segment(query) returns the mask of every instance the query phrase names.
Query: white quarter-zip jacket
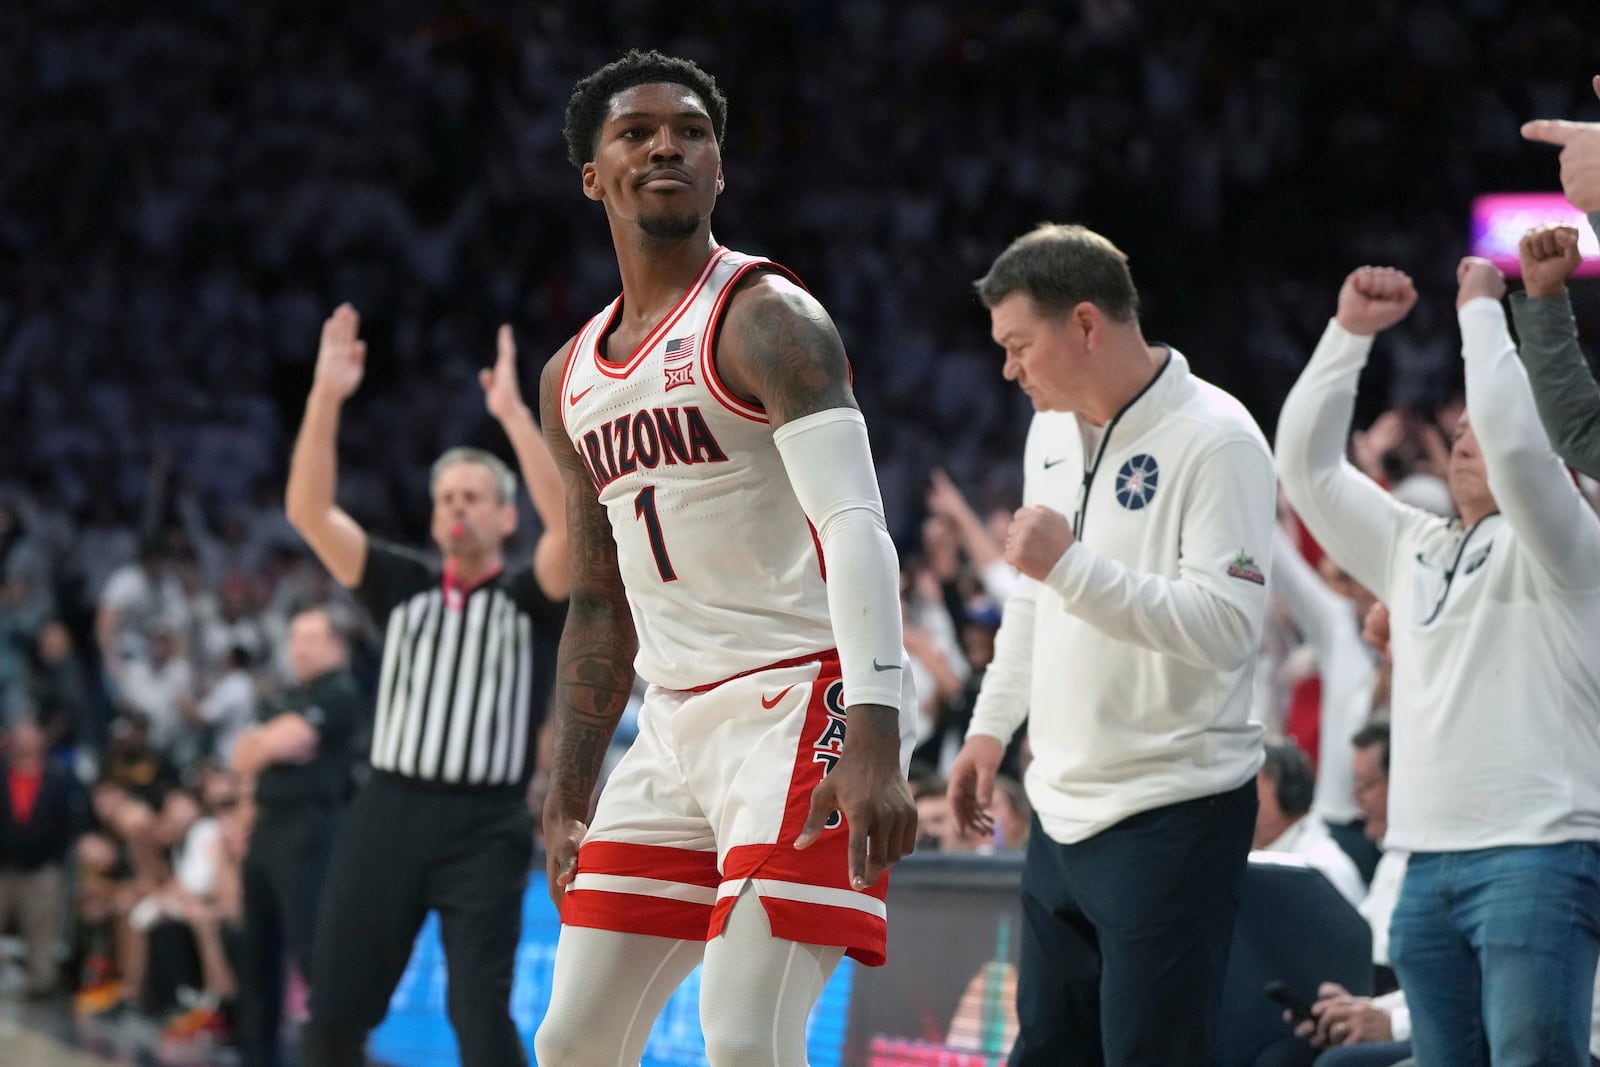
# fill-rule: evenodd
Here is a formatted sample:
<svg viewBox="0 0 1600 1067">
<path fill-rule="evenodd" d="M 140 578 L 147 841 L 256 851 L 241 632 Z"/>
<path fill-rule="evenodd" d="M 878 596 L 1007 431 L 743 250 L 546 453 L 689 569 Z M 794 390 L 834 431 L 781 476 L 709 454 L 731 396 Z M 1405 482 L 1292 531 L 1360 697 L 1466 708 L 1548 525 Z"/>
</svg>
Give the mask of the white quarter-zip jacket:
<svg viewBox="0 0 1600 1067">
<path fill-rule="evenodd" d="M 1279 422 L 1278 465 L 1287 497 L 1326 551 L 1391 608 L 1392 755 L 1386 847 L 1429 853 L 1600 839 L 1600 520 L 1583 500 L 1549 444 L 1498 302 L 1479 297 L 1460 309 L 1468 410 L 1499 510 L 1468 528 L 1401 504 L 1344 461 L 1358 379 L 1372 341 L 1330 323 L 1310 363 L 1286 400 Z"/>
<path fill-rule="evenodd" d="M 1251 780 L 1262 761 L 1262 727 L 1250 719 L 1251 679 L 1265 611 L 1275 505 L 1275 481 L 1270 453 L 1257 426 L 1238 400 L 1192 375 L 1181 354 L 1173 351 L 1155 379 L 1102 430 L 1082 427 L 1072 413 L 1036 414 L 1025 447 L 1024 503 L 1050 507 L 1069 517 L 1078 539 L 1043 582 L 1023 578 L 1008 601 L 968 734 L 1008 740 L 1026 717 L 1034 759 L 1026 775 L 1027 792 L 1046 833 L 1061 844 L 1081 841 L 1139 812 L 1234 789 Z"/>
</svg>

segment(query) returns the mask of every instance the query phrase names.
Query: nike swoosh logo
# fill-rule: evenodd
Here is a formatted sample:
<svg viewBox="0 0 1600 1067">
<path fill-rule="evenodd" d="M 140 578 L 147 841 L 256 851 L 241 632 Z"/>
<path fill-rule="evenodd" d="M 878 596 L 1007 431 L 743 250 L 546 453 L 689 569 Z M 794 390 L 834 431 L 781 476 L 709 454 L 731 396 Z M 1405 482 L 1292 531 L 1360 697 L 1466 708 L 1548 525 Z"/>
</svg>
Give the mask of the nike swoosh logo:
<svg viewBox="0 0 1600 1067">
<path fill-rule="evenodd" d="M 878 672 L 884 672 L 892 670 L 899 670 L 903 668 L 900 664 L 888 665 L 882 665 L 874 657 L 873 664 L 874 670 Z"/>
<path fill-rule="evenodd" d="M 575 405 L 579 401 L 596 386 L 592 385 L 575 394 L 569 394 L 569 404 Z"/>
<path fill-rule="evenodd" d="M 763 696 L 760 702 L 765 709 L 772 709 L 799 683 L 795 683 L 785 688 L 769 700 L 767 697 Z"/>
<path fill-rule="evenodd" d="M 1065 461 L 1065 457 L 1052 460 L 1045 460 L 1043 464 L 1044 469 L 1049 469 Z"/>
</svg>

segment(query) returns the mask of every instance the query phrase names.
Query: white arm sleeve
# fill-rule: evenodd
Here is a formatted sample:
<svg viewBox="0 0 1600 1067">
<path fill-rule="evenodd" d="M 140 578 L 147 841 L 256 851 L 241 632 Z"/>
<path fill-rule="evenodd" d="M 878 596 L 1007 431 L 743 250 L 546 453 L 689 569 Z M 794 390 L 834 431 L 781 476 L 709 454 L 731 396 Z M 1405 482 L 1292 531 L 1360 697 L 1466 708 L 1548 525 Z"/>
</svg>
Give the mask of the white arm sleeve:
<svg viewBox="0 0 1600 1067">
<path fill-rule="evenodd" d="M 829 609 L 840 660 L 846 706 L 871 704 L 900 709 L 904 655 L 897 554 L 888 533 L 864 419 L 854 408 L 833 408 L 790 421 L 774 431 L 774 439 L 801 507 L 816 530 L 826 571 Z"/>
</svg>

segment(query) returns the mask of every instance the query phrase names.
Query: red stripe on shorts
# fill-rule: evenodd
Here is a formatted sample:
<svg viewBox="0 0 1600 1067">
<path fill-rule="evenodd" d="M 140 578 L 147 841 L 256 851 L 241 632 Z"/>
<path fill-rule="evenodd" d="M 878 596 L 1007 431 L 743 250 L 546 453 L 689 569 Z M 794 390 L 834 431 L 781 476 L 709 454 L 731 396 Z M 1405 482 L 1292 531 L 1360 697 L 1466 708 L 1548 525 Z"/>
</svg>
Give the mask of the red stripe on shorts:
<svg viewBox="0 0 1600 1067">
<path fill-rule="evenodd" d="M 601 874 L 649 878 L 715 889 L 721 883 L 716 852 L 691 850 L 672 847 L 602 840 L 587 842 L 580 847 L 576 872 L 582 874 Z"/>
<path fill-rule="evenodd" d="M 830 725 L 844 718 L 830 712 L 826 693 L 840 679 L 836 657 L 820 673 L 812 691 L 795 758 L 777 844 L 734 846 L 723 859 L 725 879 L 763 878 L 858 893 L 849 884 L 849 829 L 842 816 L 837 826 L 824 830 L 819 839 L 802 851 L 793 847 L 809 814 L 812 790 L 820 783 L 829 764 L 822 754 L 837 755 L 842 747 Z M 760 896 L 775 936 L 810 944 L 845 946 L 848 955 L 869 966 L 879 966 L 885 961 L 886 923 L 876 915 L 850 908 Z M 729 896 L 720 899 L 711 923 L 710 937 L 720 933 L 736 898 Z M 888 872 L 862 894 L 883 901 L 887 894 Z"/>
<path fill-rule="evenodd" d="M 626 893 L 572 889 L 564 895 L 561 908 L 561 921 L 568 925 L 684 940 L 703 941 L 707 939 L 714 906 L 660 897 Z"/>
</svg>

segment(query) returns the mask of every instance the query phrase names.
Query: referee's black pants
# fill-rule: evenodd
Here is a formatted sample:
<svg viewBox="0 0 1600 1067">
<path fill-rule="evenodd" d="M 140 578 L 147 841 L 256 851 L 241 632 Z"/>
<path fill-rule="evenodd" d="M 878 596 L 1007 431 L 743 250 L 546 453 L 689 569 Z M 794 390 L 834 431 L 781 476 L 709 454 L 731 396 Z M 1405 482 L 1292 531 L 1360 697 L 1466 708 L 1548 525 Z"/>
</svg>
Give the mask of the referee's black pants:
<svg viewBox="0 0 1600 1067">
<path fill-rule="evenodd" d="M 310 1018 L 301 1035 L 304 1067 L 350 1067 L 364 1062 L 366 1036 L 384 1017 L 426 913 L 437 909 L 448 973 L 448 1013 L 458 1041 L 462 1067 L 511 1067 L 528 1062 L 509 1005 L 525 888 L 533 853 L 533 822 L 521 790 L 482 792 L 447 791 L 377 772 L 360 791 L 342 820 L 319 916 L 309 999 Z"/>
<path fill-rule="evenodd" d="M 1217 1020 L 1230 940 L 1253 831 L 1257 802 L 1254 779 L 1241 788 L 1136 814 L 1083 841 L 1065 846 L 1049 838 L 1035 819 L 1026 854 L 1021 890 L 1024 922 L 1017 1001 L 1019 1033 L 1008 1063 L 1013 1067 L 1165 1067 L 1204 1064 Z"/>
<path fill-rule="evenodd" d="M 258 808 L 242 868 L 243 920 L 239 943 L 239 1000 L 236 1030 L 244 1067 L 275 1067 L 280 1062 L 278 1037 L 282 1022 L 286 948 L 303 975 L 310 972 L 316 917 L 337 824 L 338 807 L 307 803 L 286 806 L 262 805 Z"/>
</svg>

